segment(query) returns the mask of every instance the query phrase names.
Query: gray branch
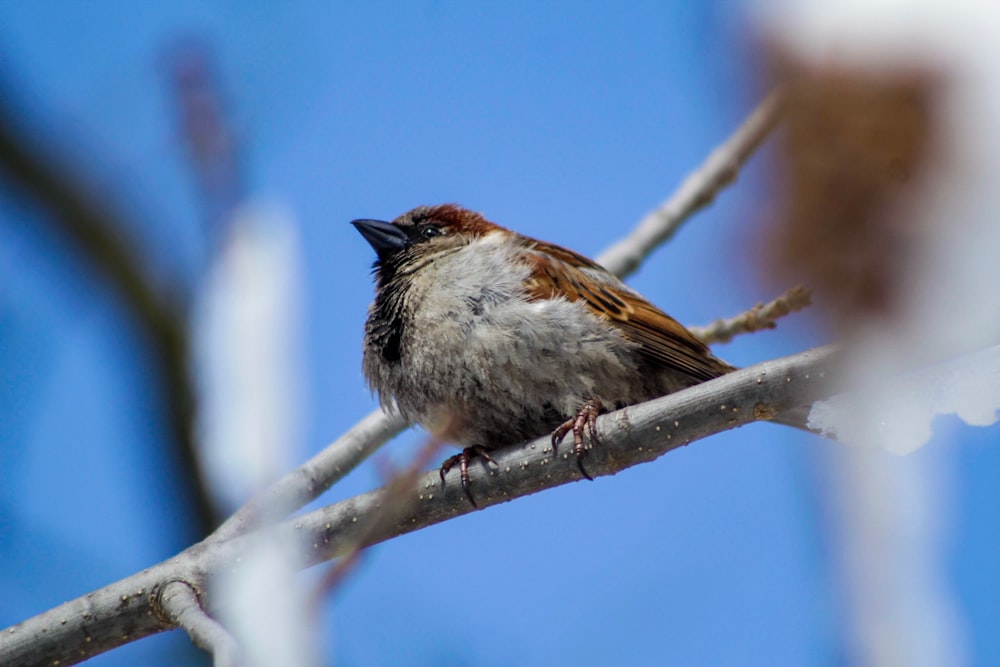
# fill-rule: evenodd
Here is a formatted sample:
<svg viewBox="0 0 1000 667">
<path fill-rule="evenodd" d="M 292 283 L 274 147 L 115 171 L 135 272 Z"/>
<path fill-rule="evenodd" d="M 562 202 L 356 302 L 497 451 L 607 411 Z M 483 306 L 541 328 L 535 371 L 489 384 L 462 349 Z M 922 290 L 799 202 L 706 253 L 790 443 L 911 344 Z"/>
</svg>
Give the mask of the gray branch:
<svg viewBox="0 0 1000 667">
<path fill-rule="evenodd" d="M 738 334 L 751 333 L 765 329 L 776 328 L 778 319 L 803 309 L 811 305 L 811 291 L 801 286 L 791 288 L 777 298 L 765 304 L 760 302 L 752 308 L 731 318 L 719 319 L 703 327 L 688 327 L 690 332 L 706 344 L 727 343 Z"/>
<path fill-rule="evenodd" d="M 204 594 L 206 579 L 223 568 L 233 569 L 254 540 L 293 540 L 307 550 L 302 561 L 309 566 L 347 553 L 358 546 L 369 546 L 474 511 L 462 492 L 456 475 L 449 476 L 443 488 L 437 470 L 419 476 L 408 489 L 380 489 L 348 499 L 263 530 L 226 540 L 206 540 L 155 566 L 6 629 L 0 636 L 0 664 L 31 666 L 74 664 L 123 644 L 175 627 L 177 623 L 164 606 L 163 589 L 181 581 L 200 593 L 202 608 L 211 613 L 212 600 Z M 776 416 L 829 395 L 827 379 L 835 352 L 830 348 L 820 348 L 753 366 L 677 393 L 599 417 L 597 425 L 599 442 L 588 451 L 585 467 L 594 476 L 611 475 L 712 434 Z M 567 444 L 554 453 L 548 436 L 535 441 L 492 452 L 497 467 L 474 464 L 470 470 L 473 491 L 482 509 L 582 478 Z M 392 520 L 382 519 L 389 510 Z"/>
<path fill-rule="evenodd" d="M 164 613 L 189 635 L 195 645 L 209 652 L 213 657 L 213 667 L 237 667 L 240 663 L 240 651 L 237 641 L 225 628 L 202 609 L 198 594 L 190 584 L 182 581 L 170 581 L 162 587 L 159 598 L 160 607 Z"/>
<path fill-rule="evenodd" d="M 620 277 L 630 275 L 654 249 L 668 240 L 693 214 L 711 203 L 722 189 L 734 181 L 743 165 L 779 121 L 784 107 L 784 92 L 779 88 L 769 94 L 743 123 L 725 142 L 718 146 L 698 168 L 688 176 L 677 190 L 659 207 L 644 217 L 631 233 L 597 257 L 598 262 Z"/>
<path fill-rule="evenodd" d="M 398 416 L 388 415 L 381 410 L 376 410 L 365 417 L 344 434 L 303 465 L 288 473 L 242 507 L 229 518 L 209 537 L 207 541 L 221 541 L 244 534 L 260 527 L 265 515 L 279 520 L 312 501 L 345 476 L 380 447 L 407 427 L 407 423 Z"/>
</svg>

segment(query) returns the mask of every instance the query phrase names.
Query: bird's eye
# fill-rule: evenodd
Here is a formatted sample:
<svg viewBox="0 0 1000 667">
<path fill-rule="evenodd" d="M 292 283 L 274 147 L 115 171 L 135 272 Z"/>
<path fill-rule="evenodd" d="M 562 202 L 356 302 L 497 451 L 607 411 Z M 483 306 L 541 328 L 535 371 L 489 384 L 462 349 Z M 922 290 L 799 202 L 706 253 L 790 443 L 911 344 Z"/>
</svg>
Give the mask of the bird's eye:
<svg viewBox="0 0 1000 667">
<path fill-rule="evenodd" d="M 432 225 L 428 225 L 423 228 L 420 232 L 421 237 L 425 239 L 430 239 L 442 235 L 442 230 L 438 227 Z"/>
</svg>

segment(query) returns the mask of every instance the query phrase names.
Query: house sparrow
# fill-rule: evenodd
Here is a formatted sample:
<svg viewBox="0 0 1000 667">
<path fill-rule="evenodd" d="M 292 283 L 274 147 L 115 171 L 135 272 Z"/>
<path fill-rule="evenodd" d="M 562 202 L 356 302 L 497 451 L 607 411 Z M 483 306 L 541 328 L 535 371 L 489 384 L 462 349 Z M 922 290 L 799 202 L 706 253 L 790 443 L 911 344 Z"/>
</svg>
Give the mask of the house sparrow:
<svg viewBox="0 0 1000 667">
<path fill-rule="evenodd" d="M 486 220 L 481 214 L 451 204 L 417 207 L 390 222 L 362 219 L 351 222 L 378 253 L 374 267 L 376 290 L 365 327 L 363 371 L 372 390 L 377 391 L 384 407 L 420 424 L 437 437 L 467 447 L 442 465 L 441 478 L 458 463 L 466 496 L 475 505 L 468 483 L 468 462 L 475 455 L 492 462 L 488 452 L 503 446 L 532 439 L 551 432 L 554 448 L 572 430 L 578 466 L 584 476 L 591 478 L 583 467 L 585 430 L 596 440 L 595 419 L 600 412 L 646 401 L 717 377 L 736 369 L 715 356 L 689 331 L 598 264 L 570 250 L 521 235 Z"/>
</svg>

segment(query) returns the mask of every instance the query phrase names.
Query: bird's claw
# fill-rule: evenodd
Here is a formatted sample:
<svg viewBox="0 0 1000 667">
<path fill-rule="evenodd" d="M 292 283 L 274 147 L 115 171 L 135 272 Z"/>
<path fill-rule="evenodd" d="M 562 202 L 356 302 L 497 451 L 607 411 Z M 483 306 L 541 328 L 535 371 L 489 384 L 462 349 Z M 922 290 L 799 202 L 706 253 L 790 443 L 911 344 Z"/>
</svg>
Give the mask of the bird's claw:
<svg viewBox="0 0 1000 667">
<path fill-rule="evenodd" d="M 592 476 L 586 471 L 583 465 L 583 459 L 586 454 L 583 437 L 585 428 L 589 434 L 593 444 L 597 442 L 596 418 L 604 409 L 603 404 L 597 398 L 586 401 L 576 415 L 562 424 L 553 432 L 551 440 L 554 451 L 567 434 L 572 430 L 574 443 L 573 451 L 581 474 L 589 480 L 593 480 Z"/>
<path fill-rule="evenodd" d="M 439 472 L 442 483 L 444 486 L 446 473 L 458 463 L 459 466 L 461 485 L 466 496 L 472 505 L 478 509 L 478 506 L 471 492 L 471 488 L 468 469 L 470 460 L 477 457 L 483 458 L 490 464 L 497 465 L 489 454 L 487 449 L 479 444 L 466 448 L 461 452 L 446 459 L 441 466 Z"/>
</svg>

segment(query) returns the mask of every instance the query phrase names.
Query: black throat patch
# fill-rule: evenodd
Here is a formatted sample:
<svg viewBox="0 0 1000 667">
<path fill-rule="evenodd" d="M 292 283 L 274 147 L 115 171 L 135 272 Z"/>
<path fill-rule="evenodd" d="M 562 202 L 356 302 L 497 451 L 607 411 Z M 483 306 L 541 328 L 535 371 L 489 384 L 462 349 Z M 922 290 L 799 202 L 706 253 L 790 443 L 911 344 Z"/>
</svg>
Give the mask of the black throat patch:
<svg viewBox="0 0 1000 667">
<path fill-rule="evenodd" d="M 395 262 L 376 262 L 375 269 L 378 288 L 375 300 L 366 325 L 366 333 L 384 360 L 388 362 L 397 362 L 401 357 L 401 345 L 405 322 L 404 305 L 408 290 L 405 282 L 397 278 L 397 267 Z"/>
</svg>

